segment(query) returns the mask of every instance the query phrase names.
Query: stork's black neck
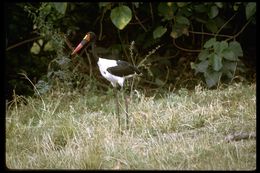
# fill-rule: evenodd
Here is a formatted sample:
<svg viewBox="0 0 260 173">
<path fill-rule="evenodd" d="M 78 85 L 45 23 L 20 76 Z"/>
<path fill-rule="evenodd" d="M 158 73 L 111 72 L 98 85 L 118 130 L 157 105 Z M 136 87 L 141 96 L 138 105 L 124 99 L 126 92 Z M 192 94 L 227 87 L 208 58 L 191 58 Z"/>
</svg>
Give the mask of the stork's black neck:
<svg viewBox="0 0 260 173">
<path fill-rule="evenodd" d="M 99 57 L 97 55 L 95 47 L 95 42 L 91 42 L 91 45 L 92 53 L 96 61 L 98 61 Z"/>
</svg>

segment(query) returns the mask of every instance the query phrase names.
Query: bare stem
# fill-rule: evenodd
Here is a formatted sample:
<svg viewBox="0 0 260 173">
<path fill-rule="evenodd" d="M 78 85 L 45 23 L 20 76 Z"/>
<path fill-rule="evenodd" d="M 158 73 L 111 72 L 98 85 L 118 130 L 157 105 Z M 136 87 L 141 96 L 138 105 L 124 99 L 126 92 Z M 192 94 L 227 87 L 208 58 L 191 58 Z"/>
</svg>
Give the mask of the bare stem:
<svg viewBox="0 0 260 173">
<path fill-rule="evenodd" d="M 191 33 L 204 35 L 208 35 L 215 36 L 215 34 L 211 33 L 204 32 L 192 31 L 188 31 Z M 233 36 L 221 34 L 220 34 L 216 36 L 221 37 L 233 38 Z"/>
<path fill-rule="evenodd" d="M 222 25 L 220 29 L 216 32 L 215 36 L 218 36 L 218 34 L 230 21 L 235 17 L 237 13 L 235 13 L 229 20 Z"/>
<path fill-rule="evenodd" d="M 12 45 L 7 48 L 6 47 L 6 51 L 8 51 L 14 48 L 22 45 L 33 41 L 37 40 L 44 37 L 41 36 L 38 36 L 36 37 L 22 41 L 13 45 Z"/>
<path fill-rule="evenodd" d="M 141 27 L 142 27 L 145 32 L 147 32 L 147 30 L 141 22 L 137 16 L 135 10 L 134 6 L 132 5 L 133 10 L 135 18 L 138 22 Z"/>
<path fill-rule="evenodd" d="M 233 36 L 233 39 L 234 39 L 240 35 L 251 21 L 252 21 L 252 18 L 249 20 L 248 21 L 241 29 L 238 33 Z M 232 39 L 232 38 L 228 38 L 230 39 L 227 39 L 227 41 Z"/>
<path fill-rule="evenodd" d="M 177 47 L 178 49 L 188 52 L 199 52 L 202 50 L 195 50 L 183 48 L 177 45 L 175 41 L 175 39 L 173 39 L 173 45 Z"/>
</svg>

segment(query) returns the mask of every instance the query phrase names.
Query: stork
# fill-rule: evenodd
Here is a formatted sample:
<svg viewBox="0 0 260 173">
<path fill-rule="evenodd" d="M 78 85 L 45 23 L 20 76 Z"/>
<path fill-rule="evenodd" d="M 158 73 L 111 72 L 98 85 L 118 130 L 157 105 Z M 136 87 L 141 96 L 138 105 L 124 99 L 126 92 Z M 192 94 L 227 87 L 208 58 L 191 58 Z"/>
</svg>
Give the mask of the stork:
<svg viewBox="0 0 260 173">
<path fill-rule="evenodd" d="M 96 53 L 95 48 L 96 36 L 94 32 L 88 32 L 83 39 L 73 51 L 71 55 L 73 55 L 77 53 L 86 43 L 89 43 L 91 46 L 93 56 L 97 62 L 101 75 L 111 83 L 114 88 L 118 87 L 116 86 L 119 85 L 123 90 L 124 82 L 125 80 L 139 74 L 141 74 L 140 70 L 136 67 L 125 61 L 119 60 L 115 60 L 98 57 Z M 121 132 L 120 120 L 119 111 L 118 92 L 116 92 L 116 98 L 117 114 L 119 129 Z M 125 95 L 124 96 L 126 111 L 126 118 L 127 130 L 129 127 L 128 106 L 127 99 Z"/>
</svg>

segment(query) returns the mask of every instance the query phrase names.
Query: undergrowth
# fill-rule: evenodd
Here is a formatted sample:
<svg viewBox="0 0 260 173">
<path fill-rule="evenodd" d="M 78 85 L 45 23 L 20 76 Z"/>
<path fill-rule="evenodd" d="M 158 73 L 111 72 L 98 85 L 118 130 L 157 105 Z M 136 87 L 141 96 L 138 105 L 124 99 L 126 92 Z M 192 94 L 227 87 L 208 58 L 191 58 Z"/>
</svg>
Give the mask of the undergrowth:
<svg viewBox="0 0 260 173">
<path fill-rule="evenodd" d="M 112 90 L 102 93 L 87 87 L 83 88 L 79 91 L 53 90 L 40 97 L 23 97 L 15 94 L 6 111 L 6 166 L 10 169 L 157 169 L 188 170 L 254 170 L 256 166 L 256 142 L 254 138 L 231 141 L 225 140 L 225 136 L 237 132 L 256 132 L 256 91 L 255 84 L 244 84 L 239 83 L 224 87 L 220 87 L 214 91 L 204 88 L 199 85 L 192 91 L 184 89 L 174 92 L 156 94 L 148 97 L 140 91 L 133 92 L 129 100 L 130 130 L 123 129 L 123 134 L 118 133 L 118 127 L 115 108 L 114 94 Z M 121 104 L 120 113 L 123 121 L 125 117 L 122 93 L 120 95 Z"/>
</svg>

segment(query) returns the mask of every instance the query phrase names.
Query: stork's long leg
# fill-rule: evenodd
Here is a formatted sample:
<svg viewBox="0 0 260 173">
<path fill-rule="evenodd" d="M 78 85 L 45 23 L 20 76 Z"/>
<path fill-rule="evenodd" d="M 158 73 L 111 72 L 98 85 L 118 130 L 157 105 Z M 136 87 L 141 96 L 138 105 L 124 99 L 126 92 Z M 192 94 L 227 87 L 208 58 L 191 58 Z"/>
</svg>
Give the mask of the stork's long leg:
<svg viewBox="0 0 260 173">
<path fill-rule="evenodd" d="M 119 107 L 118 96 L 118 92 L 116 88 L 114 89 L 115 91 L 115 95 L 116 99 L 115 100 L 116 104 L 116 108 L 117 116 L 118 120 L 119 132 L 121 132 L 120 117 L 119 112 Z"/>
<path fill-rule="evenodd" d="M 125 100 L 126 114 L 126 125 L 127 131 L 129 128 L 129 121 L 128 108 L 128 100 L 126 95 L 123 90 L 124 100 Z"/>
</svg>

